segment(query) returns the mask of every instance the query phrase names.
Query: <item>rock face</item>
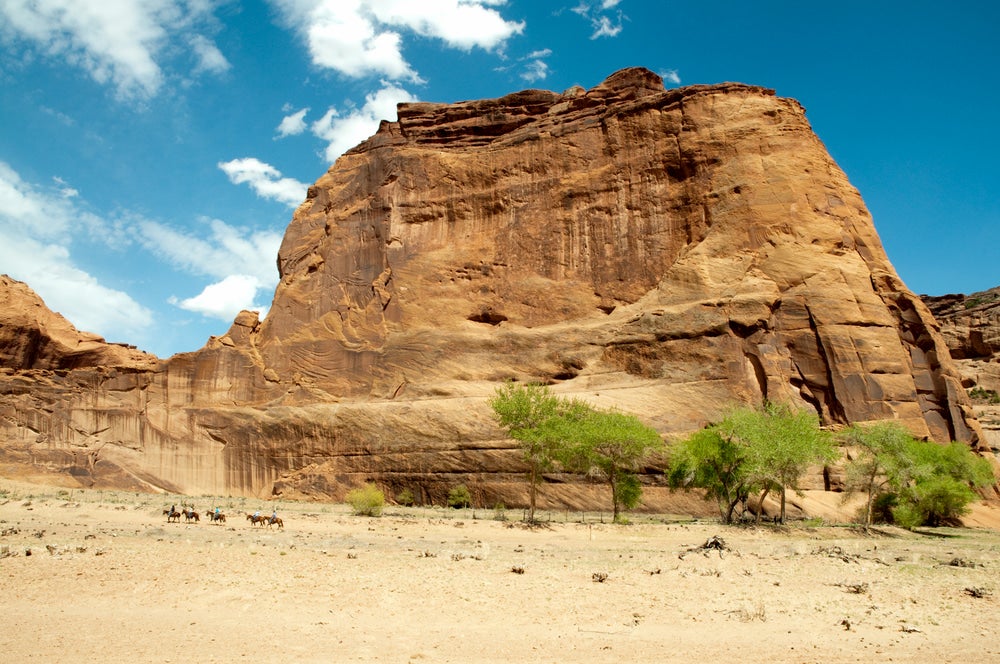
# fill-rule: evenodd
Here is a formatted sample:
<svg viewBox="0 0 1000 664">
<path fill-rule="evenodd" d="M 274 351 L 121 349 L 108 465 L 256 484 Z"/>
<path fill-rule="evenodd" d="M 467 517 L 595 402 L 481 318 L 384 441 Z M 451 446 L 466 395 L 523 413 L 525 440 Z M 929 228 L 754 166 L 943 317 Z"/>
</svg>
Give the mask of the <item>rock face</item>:
<svg viewBox="0 0 1000 664">
<path fill-rule="evenodd" d="M 79 474 L 101 482 L 101 462 L 142 482 L 193 492 L 342 496 L 347 489 L 371 478 L 393 492 L 407 487 L 422 500 L 439 499 L 462 481 L 482 504 L 522 505 L 524 489 L 519 455 L 491 419 L 486 400 L 504 379 L 544 381 L 556 392 L 637 414 L 668 436 L 691 431 L 716 418 L 730 405 L 769 399 L 815 409 L 828 425 L 891 418 L 928 438 L 981 444 L 982 434 L 935 321 L 922 301 L 905 288 L 888 262 L 863 201 L 811 130 L 800 105 L 769 90 L 735 83 L 665 90 L 659 77 L 643 68 L 619 71 L 594 89 L 572 88 L 564 93 L 530 90 L 497 99 L 448 104 L 402 104 L 394 121 L 342 157 L 316 182 L 293 217 L 277 257 L 281 279 L 266 321 L 244 312 L 225 336 L 154 366 L 79 378 L 81 370 L 35 377 L 29 394 L 12 390 L 22 373 L 4 373 L 2 436 L 8 459 L 68 463 L 68 451 L 99 449 L 98 460 Z M 578 507 L 607 503 L 602 488 L 554 476 L 542 496 L 554 504 Z M 665 491 L 649 491 L 646 499 L 653 508 L 671 499 Z M 45 408 L 59 403 L 60 418 Z"/>
<path fill-rule="evenodd" d="M 963 385 L 972 390 L 974 411 L 983 428 L 988 446 L 995 451 L 1000 451 L 1000 402 L 1000 353 L 1000 286 L 984 291 L 967 295 L 956 294 L 935 297 L 923 296 L 924 301 L 940 324 L 942 334 L 963 379 Z"/>
<path fill-rule="evenodd" d="M 0 368 L 19 371 L 32 370 L 66 371 L 78 368 L 104 366 L 128 366 L 137 369 L 152 369 L 158 362 L 156 357 L 120 344 L 108 344 L 100 336 L 79 331 L 61 315 L 51 312 L 44 303 L 28 286 L 5 275 L 0 275 Z"/>
</svg>

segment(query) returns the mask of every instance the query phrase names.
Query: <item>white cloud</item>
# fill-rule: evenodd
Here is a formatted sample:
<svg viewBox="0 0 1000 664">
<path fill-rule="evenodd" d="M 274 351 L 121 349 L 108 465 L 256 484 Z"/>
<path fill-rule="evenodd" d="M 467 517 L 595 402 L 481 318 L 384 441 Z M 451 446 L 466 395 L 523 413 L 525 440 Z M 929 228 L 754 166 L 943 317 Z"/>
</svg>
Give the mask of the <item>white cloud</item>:
<svg viewBox="0 0 1000 664">
<path fill-rule="evenodd" d="M 303 202 L 309 186 L 292 178 L 281 177 L 281 172 L 270 165 L 252 157 L 232 160 L 228 162 L 219 162 L 218 167 L 225 172 L 233 184 L 248 184 L 259 197 L 274 200 L 294 208 Z"/>
<path fill-rule="evenodd" d="M 49 308 L 62 314 L 80 330 L 95 332 L 112 341 L 125 341 L 134 338 L 153 324 L 152 313 L 124 292 L 105 286 L 87 272 L 75 266 L 70 251 L 70 246 L 75 234 L 101 236 L 113 229 L 113 225 L 91 213 L 74 206 L 64 192 L 65 184 L 61 179 L 54 179 L 59 188 L 47 189 L 36 187 L 26 182 L 7 164 L 0 161 L 0 271 L 26 283 L 43 299 Z"/>
<path fill-rule="evenodd" d="M 230 321 L 243 309 L 266 311 L 266 307 L 256 301 L 258 296 L 270 298 L 278 281 L 276 259 L 282 237 L 280 233 L 267 230 L 254 232 L 247 229 L 230 226 L 221 220 L 211 219 L 202 225 L 208 231 L 201 234 L 178 230 L 164 224 L 148 220 L 139 222 L 138 240 L 146 249 L 184 272 L 217 280 L 204 288 L 199 295 L 184 299 L 173 296 L 168 302 L 183 309 Z"/>
<path fill-rule="evenodd" d="M 99 217 L 73 204 L 71 199 L 79 193 L 62 180 L 54 177 L 55 188 L 40 188 L 25 182 L 16 171 L 4 162 L 0 162 L 0 230 L 18 233 L 25 236 L 45 240 L 57 241 L 61 238 L 68 238 L 70 233 L 84 231 L 96 236 L 111 232 L 110 225 Z"/>
<path fill-rule="evenodd" d="M 367 95 L 364 106 L 354 109 L 344 116 L 336 108 L 330 108 L 323 117 L 310 127 L 315 135 L 328 143 L 325 153 L 326 160 L 331 163 L 346 151 L 375 133 L 382 119 L 394 121 L 396 117 L 396 104 L 418 100 L 405 90 L 394 85 L 384 83 L 381 89 Z"/>
<path fill-rule="evenodd" d="M 484 2 L 480 0 L 424 0 L 417 2 L 410 0 L 371 0 L 368 4 L 371 12 L 380 21 L 386 24 L 409 29 L 422 36 L 438 38 L 445 42 L 449 47 L 467 50 L 477 47 L 490 51 L 502 45 L 508 38 L 523 31 L 525 23 L 505 20 L 496 10 L 483 5 L 499 5 L 503 2 Z"/>
<path fill-rule="evenodd" d="M 520 62 L 529 61 L 527 64 L 523 65 L 523 70 L 520 77 L 529 83 L 533 83 L 547 78 L 549 71 L 549 66 L 543 59 L 549 57 L 552 53 L 552 49 L 546 48 L 533 51 L 519 60 Z"/>
<path fill-rule="evenodd" d="M 181 300 L 171 298 L 170 303 L 183 309 L 226 321 L 232 321 L 241 310 L 256 310 L 266 314 L 266 308 L 255 303 L 257 292 L 262 286 L 255 276 L 238 274 L 228 276 L 218 282 L 206 286 L 200 294 L 194 297 Z"/>
<path fill-rule="evenodd" d="M 538 59 L 532 61 L 525 67 L 525 71 L 521 73 L 521 78 L 531 83 L 541 80 L 543 80 L 547 77 L 549 69 L 548 65 L 542 60 Z"/>
<path fill-rule="evenodd" d="M 625 17 L 620 10 L 616 12 L 615 21 L 606 12 L 615 9 L 621 0 L 603 0 L 596 5 L 586 0 L 581 0 L 579 4 L 570 10 L 589 20 L 594 30 L 590 37 L 591 40 L 603 37 L 616 37 L 622 30 Z"/>
<path fill-rule="evenodd" d="M 673 69 L 668 69 L 660 72 L 661 77 L 667 82 L 671 83 L 676 85 L 681 83 L 681 79 L 677 70 Z"/>
<path fill-rule="evenodd" d="M 612 24 L 611 19 L 606 16 L 600 16 L 594 20 L 595 31 L 590 38 L 595 39 L 602 37 L 615 37 L 622 31 L 622 25 L 620 21 L 616 24 Z"/>
<path fill-rule="evenodd" d="M 215 44 L 210 40 L 202 35 L 195 34 L 190 39 L 190 44 L 194 53 L 197 57 L 197 63 L 194 70 L 194 73 L 206 72 L 216 74 L 220 74 L 224 73 L 230 69 L 231 65 Z"/>
<path fill-rule="evenodd" d="M 303 108 L 295 113 L 285 116 L 277 128 L 278 138 L 282 138 L 303 133 L 307 129 L 307 124 L 304 119 L 310 108 Z"/>
<path fill-rule="evenodd" d="M 86 71 L 98 84 L 112 84 L 120 97 L 147 99 L 155 95 L 163 84 L 165 77 L 161 61 L 172 39 L 189 39 L 199 57 L 196 71 L 217 72 L 228 63 L 212 42 L 203 36 L 188 37 L 200 22 L 210 17 L 211 3 L 182 0 L 110 0 L 92 1 L 70 0 L 4 0 L 0 5 L 0 31 L 34 46 L 45 55 Z"/>
<path fill-rule="evenodd" d="M 90 274 L 74 266 L 67 248 L 59 245 L 41 243 L 31 238 L 6 236 L 0 244 L 0 264 L 3 272 L 29 285 L 44 301 L 48 308 L 63 315 L 79 330 L 98 333 L 109 341 L 120 342 L 133 341 L 151 327 L 154 321 L 152 312 L 131 298 L 127 293 L 102 285 Z"/>
<path fill-rule="evenodd" d="M 60 177 L 53 177 L 53 181 L 59 186 L 59 191 L 63 198 L 74 198 L 79 196 L 79 191 L 76 189 L 70 186 Z"/>
<path fill-rule="evenodd" d="M 139 242 L 152 253 L 188 273 L 218 279 L 222 279 L 237 274 L 254 276 L 262 287 L 274 287 L 278 280 L 276 258 L 281 241 L 281 233 L 267 230 L 254 232 L 244 228 L 232 227 L 219 219 L 204 220 L 203 226 L 208 232 L 199 234 L 177 230 L 167 225 L 149 220 L 141 220 L 137 222 Z"/>
<path fill-rule="evenodd" d="M 97 333 L 112 341 L 129 341 L 147 338 L 155 323 L 153 313 L 124 292 L 104 285 L 97 278 L 75 265 L 71 252 L 72 243 L 78 239 L 92 239 L 113 246 L 135 244 L 184 273 L 213 280 L 199 295 L 186 299 L 170 298 L 178 307 L 230 321 L 241 309 L 267 309 L 254 301 L 259 296 L 268 301 L 278 281 L 276 258 L 282 237 L 280 232 L 233 227 L 218 219 L 205 220 L 195 231 L 181 231 L 164 224 L 136 216 L 108 221 L 86 210 L 81 202 L 64 194 L 68 184 L 60 178 L 53 178 L 53 187 L 39 187 L 24 181 L 10 165 L 0 161 L 0 272 L 27 283 L 50 307 L 70 320 L 78 329 Z"/>
<path fill-rule="evenodd" d="M 405 58 L 402 51 L 403 35 L 400 30 L 440 40 L 448 47 L 467 50 L 477 47 L 490 51 L 501 48 L 508 38 L 523 31 L 525 23 L 505 20 L 494 7 L 505 4 L 503 0 L 384 0 L 271 0 L 287 23 L 304 38 L 314 65 L 332 69 L 350 77 L 381 76 L 393 81 L 421 82 L 420 77 Z"/>
</svg>

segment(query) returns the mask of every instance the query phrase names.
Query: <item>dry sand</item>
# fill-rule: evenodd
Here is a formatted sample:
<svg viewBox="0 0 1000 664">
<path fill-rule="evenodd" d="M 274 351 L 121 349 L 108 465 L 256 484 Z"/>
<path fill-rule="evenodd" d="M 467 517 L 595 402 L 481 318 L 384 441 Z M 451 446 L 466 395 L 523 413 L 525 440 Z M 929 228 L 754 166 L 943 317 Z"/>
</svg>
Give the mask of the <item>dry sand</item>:
<svg viewBox="0 0 1000 664">
<path fill-rule="evenodd" d="M 241 499 L 218 499 L 229 517 L 226 525 L 167 523 L 162 512 L 170 497 L 40 487 L 0 480 L 0 589 L 3 599 L 2 662 L 504 662 L 710 661 L 720 658 L 752 662 L 1000 662 L 1000 642 L 996 637 L 1000 533 L 989 528 L 941 529 L 916 534 L 890 528 L 869 536 L 846 526 L 727 528 L 714 523 L 665 523 L 641 516 L 630 526 L 579 522 L 580 515 L 556 515 L 548 527 L 528 529 L 518 522 L 496 520 L 493 511 L 389 508 L 381 518 L 354 517 L 344 505 L 281 503 L 284 530 L 253 528 L 238 510 L 270 509 L 270 504 Z M 713 536 L 723 538 L 727 551 L 701 548 Z M 200 497 L 195 506 L 204 513 L 214 500 Z"/>
</svg>

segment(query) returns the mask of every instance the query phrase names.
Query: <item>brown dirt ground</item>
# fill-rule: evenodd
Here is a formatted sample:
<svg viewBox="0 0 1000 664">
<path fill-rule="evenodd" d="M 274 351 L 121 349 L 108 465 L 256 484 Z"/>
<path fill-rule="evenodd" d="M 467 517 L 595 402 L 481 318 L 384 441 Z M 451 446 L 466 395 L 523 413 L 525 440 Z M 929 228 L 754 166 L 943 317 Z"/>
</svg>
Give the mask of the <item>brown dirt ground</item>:
<svg viewBox="0 0 1000 664">
<path fill-rule="evenodd" d="M 576 514 L 553 514 L 547 526 L 530 530 L 516 520 L 500 521 L 492 511 L 392 507 L 380 518 L 353 517 L 345 505 L 281 503 L 284 530 L 252 528 L 241 513 L 272 506 L 252 499 L 197 498 L 194 505 L 203 512 L 218 502 L 230 517 L 226 525 L 167 523 L 162 513 L 173 497 L 46 487 L 0 479 L 0 594 L 4 613 L 0 647 L 3 661 L 32 662 L 508 662 L 703 661 L 718 658 L 775 662 L 921 662 L 1000 661 L 1000 644 L 995 635 L 999 596 L 1000 533 L 992 528 L 939 529 L 917 533 L 887 528 L 870 535 L 845 526 L 727 528 L 711 522 L 672 522 L 639 515 L 630 526 L 615 526 Z M 714 535 L 724 539 L 726 551 L 701 548 Z M 979 520 L 994 523 L 996 510 L 979 505 Z"/>
</svg>

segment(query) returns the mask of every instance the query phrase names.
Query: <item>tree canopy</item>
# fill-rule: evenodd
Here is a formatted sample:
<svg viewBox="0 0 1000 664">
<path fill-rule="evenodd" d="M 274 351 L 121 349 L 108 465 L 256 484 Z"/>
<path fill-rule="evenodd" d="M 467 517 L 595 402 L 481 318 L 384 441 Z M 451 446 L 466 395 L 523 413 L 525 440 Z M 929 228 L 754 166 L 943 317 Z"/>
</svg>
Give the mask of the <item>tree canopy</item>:
<svg viewBox="0 0 1000 664">
<path fill-rule="evenodd" d="M 974 489 L 992 484 L 995 480 L 992 468 L 987 460 L 977 456 L 964 444 L 953 442 L 945 445 L 917 440 L 897 422 L 881 422 L 867 425 L 854 425 L 843 432 L 841 438 L 850 451 L 851 458 L 846 465 L 846 484 L 849 491 L 866 493 L 864 523 L 867 528 L 877 519 L 910 528 L 921 525 L 940 525 L 953 522 L 968 511 L 968 506 L 976 497 Z"/>
<path fill-rule="evenodd" d="M 662 451 L 664 444 L 658 432 L 640 421 L 636 416 L 616 411 L 604 411 L 576 402 L 562 416 L 552 419 L 543 428 L 557 441 L 561 450 L 560 457 L 566 467 L 571 470 L 598 477 L 610 486 L 614 521 L 619 523 L 622 511 L 636 507 L 641 497 L 641 486 L 636 473 L 651 454 Z"/>
<path fill-rule="evenodd" d="M 757 518 L 761 515 L 763 501 L 773 489 L 781 494 L 780 521 L 785 521 L 787 489 L 798 489 L 798 481 L 811 465 L 827 463 L 837 456 L 830 435 L 820 428 L 818 417 L 812 413 L 777 404 L 766 403 L 759 408 L 733 408 L 721 421 L 691 435 L 673 450 L 668 469 L 668 481 L 672 487 L 698 487 L 706 490 L 706 498 L 717 500 L 723 521 L 732 524 L 737 506 L 748 508 L 750 495 L 757 493 Z"/>
<path fill-rule="evenodd" d="M 640 421 L 637 417 L 620 412 L 599 410 L 583 401 L 556 397 L 545 386 L 508 383 L 498 388 L 490 403 L 497 420 L 519 444 L 529 467 L 529 520 L 534 520 L 537 487 L 544 473 L 552 470 L 558 462 L 567 470 L 598 477 L 611 488 L 614 521 L 621 521 L 621 512 L 637 505 L 641 497 L 641 485 L 636 474 L 648 456 L 663 449 L 663 442 L 658 432 Z"/>
<path fill-rule="evenodd" d="M 511 438 L 517 440 L 528 467 L 529 495 L 529 509 L 528 520 L 533 522 L 536 506 L 537 488 L 541 481 L 542 474 L 552 469 L 557 459 L 557 441 L 541 434 L 541 427 L 564 407 L 562 400 L 551 394 L 547 386 L 508 382 L 497 388 L 489 403 L 500 426 L 506 429 Z"/>
</svg>

